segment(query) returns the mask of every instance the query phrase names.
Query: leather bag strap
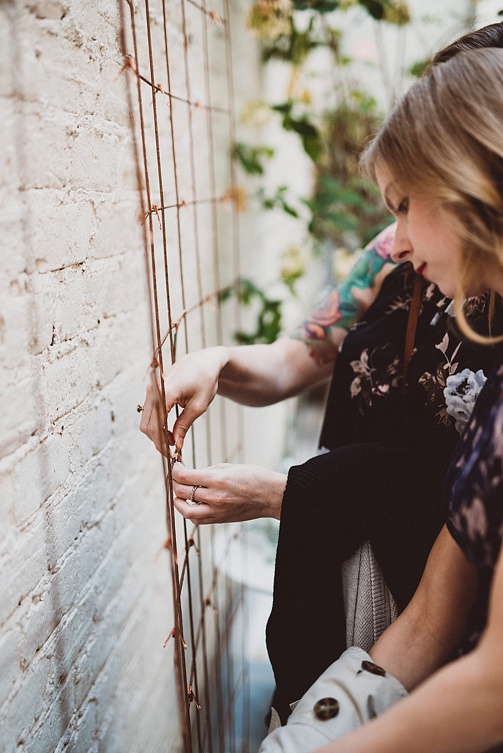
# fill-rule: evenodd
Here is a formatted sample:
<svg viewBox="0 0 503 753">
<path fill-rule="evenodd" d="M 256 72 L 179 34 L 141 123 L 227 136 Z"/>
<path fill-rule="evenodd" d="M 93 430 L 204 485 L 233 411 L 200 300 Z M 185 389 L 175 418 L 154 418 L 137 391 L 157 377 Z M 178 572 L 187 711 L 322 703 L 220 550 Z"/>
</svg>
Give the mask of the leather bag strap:
<svg viewBox="0 0 503 753">
<path fill-rule="evenodd" d="M 417 324 L 421 301 L 422 283 L 422 278 L 416 275 L 414 281 L 406 333 L 404 352 L 403 371 L 403 379 L 405 387 L 408 381 L 407 376 L 408 368 L 413 351 Z"/>
</svg>

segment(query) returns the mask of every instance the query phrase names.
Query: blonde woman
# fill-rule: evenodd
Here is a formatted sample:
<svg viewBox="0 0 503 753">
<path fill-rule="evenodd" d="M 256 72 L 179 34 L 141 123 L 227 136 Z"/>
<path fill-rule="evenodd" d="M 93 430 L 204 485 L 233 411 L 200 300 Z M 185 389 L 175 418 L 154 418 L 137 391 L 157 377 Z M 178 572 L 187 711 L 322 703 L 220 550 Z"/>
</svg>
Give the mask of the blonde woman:
<svg viewBox="0 0 503 753">
<path fill-rule="evenodd" d="M 445 481 L 446 522 L 431 553 L 421 583 L 409 606 L 381 637 L 370 652 L 373 660 L 411 691 L 409 696 L 358 730 L 315 750 L 319 753 L 472 753 L 503 750 L 503 556 L 500 549 L 503 533 L 503 362 L 499 363 L 487 380 L 454 454 Z M 419 274 L 438 285 L 447 296 L 454 296 L 462 318 L 463 300 L 491 288 L 503 296 L 503 50 L 491 49 L 461 54 L 433 70 L 429 76 L 414 85 L 402 99 L 363 158 L 366 170 L 376 178 L 383 196 L 398 223 L 393 255 L 396 260 L 408 259 Z M 272 734 L 271 743 L 289 729 L 294 730 L 295 711 L 287 727 Z M 480 335 L 465 325 L 468 336 L 480 340 Z"/>
</svg>

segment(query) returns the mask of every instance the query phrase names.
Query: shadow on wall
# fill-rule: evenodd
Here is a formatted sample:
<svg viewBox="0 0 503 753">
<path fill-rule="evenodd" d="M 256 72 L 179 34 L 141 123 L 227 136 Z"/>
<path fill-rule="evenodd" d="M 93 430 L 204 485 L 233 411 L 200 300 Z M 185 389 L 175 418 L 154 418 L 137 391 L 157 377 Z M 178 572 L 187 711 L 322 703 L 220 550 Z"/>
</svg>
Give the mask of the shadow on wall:
<svg viewBox="0 0 503 753">
<path fill-rule="evenodd" d="M 17 746 L 24 748 L 27 738 L 39 738 L 39 744 L 44 745 L 44 723 L 52 727 L 47 745 L 57 729 L 60 737 L 69 728 L 74 706 L 73 677 L 70 673 L 72 651 L 66 640 L 64 617 L 71 610 L 72 594 L 67 591 L 65 598 L 58 562 L 58 546 L 52 508 L 47 502 L 57 483 L 54 478 L 67 473 L 66 442 L 58 451 L 52 439 L 54 428 L 51 424 L 44 388 L 44 362 L 42 357 L 47 320 L 39 304 L 34 277 L 36 266 L 33 250 L 36 246 L 36 236 L 31 220 L 32 215 L 29 159 L 26 148 L 29 136 L 21 103 L 30 99 L 15 4 L 7 5 L 4 18 L 8 18 L 8 27 L 11 62 L 9 69 L 12 78 L 11 88 L 18 98 L 13 117 L 14 149 L 12 164 L 23 220 L 19 223 L 24 269 L 18 280 L 24 281 L 20 294 L 23 300 L 28 341 L 27 352 L 22 354 L 28 367 L 31 386 L 30 405 L 32 429 L 24 444 L 27 477 L 16 501 L 16 521 L 22 525 L 15 577 L 11 583 L 11 593 L 17 591 L 18 625 L 22 627 L 19 639 L 19 665 L 22 671 L 18 691 L 28 703 L 24 717 L 21 721 L 15 710 L 10 717 L 7 704 L 7 717 L 1 724 L 17 737 Z M 44 645 L 44 673 L 36 665 L 37 655 Z M 38 525 L 30 527 L 25 523 L 40 508 Z M 45 698 L 51 686 L 50 712 L 46 715 Z"/>
</svg>

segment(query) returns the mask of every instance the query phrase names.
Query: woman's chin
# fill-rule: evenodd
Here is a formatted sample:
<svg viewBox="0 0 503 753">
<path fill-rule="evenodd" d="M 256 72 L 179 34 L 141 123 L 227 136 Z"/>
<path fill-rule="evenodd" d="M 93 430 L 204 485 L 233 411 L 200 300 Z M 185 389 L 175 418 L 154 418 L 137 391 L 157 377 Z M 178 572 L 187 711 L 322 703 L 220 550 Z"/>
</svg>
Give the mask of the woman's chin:
<svg viewBox="0 0 503 753">
<path fill-rule="evenodd" d="M 437 281 L 426 276 L 425 275 L 425 279 L 429 282 L 435 284 L 440 291 L 445 297 L 450 298 L 454 298 L 456 293 L 456 286 L 452 282 L 448 281 Z"/>
<path fill-rule="evenodd" d="M 451 285 L 445 284 L 447 285 L 443 285 L 437 284 L 437 286 L 443 295 L 451 299 L 455 298 L 456 292 L 455 288 Z"/>
<path fill-rule="evenodd" d="M 481 295 L 485 292 L 485 288 L 480 284 L 474 283 L 471 285 L 469 290 L 465 291 L 457 280 L 443 280 L 435 281 L 434 279 L 429 281 L 434 282 L 444 296 L 453 300 L 458 295 L 464 298 Z"/>
</svg>

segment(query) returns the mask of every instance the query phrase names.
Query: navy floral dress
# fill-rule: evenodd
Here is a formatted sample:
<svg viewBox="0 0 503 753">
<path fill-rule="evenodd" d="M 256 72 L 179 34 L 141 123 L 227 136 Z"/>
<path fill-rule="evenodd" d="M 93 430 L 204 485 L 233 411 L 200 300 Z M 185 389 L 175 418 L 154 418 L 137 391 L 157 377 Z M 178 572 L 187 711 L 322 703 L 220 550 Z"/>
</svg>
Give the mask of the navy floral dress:
<svg viewBox="0 0 503 753">
<path fill-rule="evenodd" d="M 476 600 L 469 621 L 469 625 L 460 649 L 464 654 L 476 645 L 486 624 L 490 589 L 500 549 L 503 532 L 503 364 L 499 364 L 492 373 L 480 394 L 473 413 L 452 458 L 444 483 L 444 495 L 447 508 L 447 527 L 469 560 L 476 564 L 478 571 L 478 588 Z"/>
</svg>

